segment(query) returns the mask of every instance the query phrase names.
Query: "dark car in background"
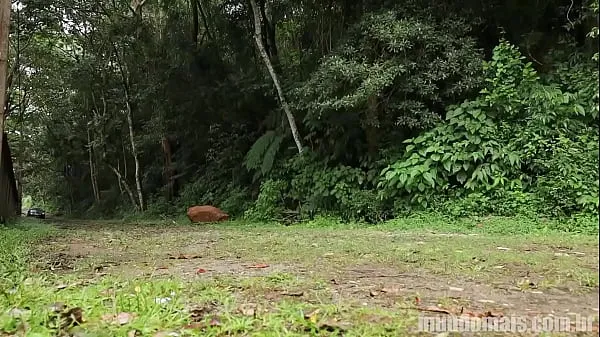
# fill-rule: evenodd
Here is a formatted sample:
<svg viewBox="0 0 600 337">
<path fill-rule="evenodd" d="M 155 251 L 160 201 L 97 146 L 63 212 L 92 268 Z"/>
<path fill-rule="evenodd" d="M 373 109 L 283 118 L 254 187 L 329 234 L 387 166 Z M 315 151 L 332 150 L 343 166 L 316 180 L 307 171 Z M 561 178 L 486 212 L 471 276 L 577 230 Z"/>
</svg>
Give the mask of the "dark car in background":
<svg viewBox="0 0 600 337">
<path fill-rule="evenodd" d="M 46 215 L 44 210 L 39 208 L 30 208 L 27 212 L 27 216 L 29 217 L 33 217 L 41 219 L 45 219 L 45 217 Z"/>
</svg>

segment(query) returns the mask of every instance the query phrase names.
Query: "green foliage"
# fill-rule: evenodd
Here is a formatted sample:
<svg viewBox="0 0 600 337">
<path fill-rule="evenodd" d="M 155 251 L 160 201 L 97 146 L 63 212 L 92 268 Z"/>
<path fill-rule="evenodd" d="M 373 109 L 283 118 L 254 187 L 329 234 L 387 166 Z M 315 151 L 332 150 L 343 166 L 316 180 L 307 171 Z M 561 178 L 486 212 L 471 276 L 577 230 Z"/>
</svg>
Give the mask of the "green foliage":
<svg viewBox="0 0 600 337">
<path fill-rule="evenodd" d="M 452 214 L 498 213 L 544 213 L 566 215 L 583 211 L 597 213 L 597 162 L 598 80 L 597 63 L 591 62 L 597 28 L 586 38 L 584 33 L 592 29 L 592 11 L 597 11 L 597 0 L 589 1 L 581 12 L 552 0 L 525 4 L 463 1 L 363 1 L 360 6 L 347 0 L 292 2 L 265 2 L 265 43 L 306 147 L 313 152 L 304 159 L 296 157 L 280 102 L 252 39 L 253 19 L 246 7 L 211 1 L 205 2 L 196 27 L 187 2 L 145 2 L 143 20 L 132 14 L 127 1 L 117 1 L 99 11 L 97 2 L 65 0 L 51 8 L 35 1 L 21 7 L 18 18 L 11 16 L 10 82 L 7 126 L 17 173 L 27 196 L 31 195 L 34 203 L 75 216 L 96 217 L 126 216 L 133 212 L 138 195 L 128 196 L 125 186 L 137 195 L 137 179 L 148 207 L 144 217 L 180 213 L 193 204 L 214 204 L 234 215 L 243 215 L 255 195 L 260 195 L 249 215 L 278 220 L 293 212 L 303 219 L 323 214 L 373 222 L 390 217 L 390 207 L 407 214 L 436 206 Z M 520 46 L 530 65 L 512 44 Z M 482 68 L 483 55 L 492 54 Z M 511 41 L 498 44 L 501 35 Z M 488 27 L 503 27 L 503 34 Z"/>
<path fill-rule="evenodd" d="M 361 169 L 343 165 L 330 165 L 317 159 L 316 154 L 308 154 L 296 158 L 287 163 L 288 174 L 292 177 L 288 197 L 303 210 L 311 214 L 322 212 L 332 212 L 346 219 L 374 221 L 380 221 L 385 217 L 383 204 L 378 199 L 370 180 L 368 172 Z"/>
<path fill-rule="evenodd" d="M 459 20 L 451 18 L 439 23 L 420 16 L 402 17 L 402 11 L 386 11 L 366 14 L 363 19 L 350 29 L 343 43 L 329 56 L 323 59 L 319 67 L 303 85 L 295 90 L 297 108 L 306 111 L 304 122 L 310 133 L 309 137 L 314 144 L 318 144 L 320 151 L 328 150 L 334 156 L 348 158 L 357 150 L 356 138 L 351 136 L 373 129 L 386 141 L 402 140 L 404 130 L 416 130 L 432 126 L 439 118 L 440 104 L 463 97 L 480 86 L 481 58 L 473 40 L 467 36 L 468 27 Z M 375 142 L 367 137 L 366 142 Z"/>
<path fill-rule="evenodd" d="M 597 39 L 599 35 L 599 28 L 596 24 L 596 26 L 592 27 L 591 31 L 587 35 L 588 37 L 593 39 Z M 597 17 L 599 10 L 599 1 L 597 0 L 593 0 L 590 4 L 590 9 L 592 10 L 596 17 Z M 597 51 L 593 56 L 592 59 L 597 62 L 599 61 L 599 55 Z"/>
<path fill-rule="evenodd" d="M 494 214 L 500 216 L 512 217 L 517 216 L 526 216 L 535 218 L 540 206 L 540 199 L 534 193 L 526 193 L 519 190 L 501 189 L 494 189 L 496 190 L 481 192 L 472 192 L 460 197 L 451 199 L 445 198 L 439 198 L 433 201 L 431 208 L 440 213 L 449 215 L 453 217 L 459 218 L 475 216 L 485 214 Z"/>
<path fill-rule="evenodd" d="M 284 210 L 285 196 L 285 192 L 289 186 L 287 182 L 279 180 L 267 180 L 261 184 L 260 191 L 258 198 L 252 207 L 245 212 L 244 216 L 249 219 L 263 221 L 274 221 L 279 219 Z"/>
<path fill-rule="evenodd" d="M 53 232 L 51 228 L 32 221 L 19 221 L 6 226 L 0 225 L 0 289 L 7 290 L 21 285 L 26 276 L 27 268 L 27 264 L 29 257 L 30 249 L 29 245 L 47 236 Z"/>
<path fill-rule="evenodd" d="M 277 135 L 275 131 L 268 131 L 257 140 L 252 146 L 248 152 L 245 159 L 244 164 L 245 167 L 250 170 L 258 170 L 257 174 L 266 175 L 272 169 L 276 155 L 282 143 L 283 137 L 279 135 Z"/>
<path fill-rule="evenodd" d="M 384 191 L 384 196 L 409 198 L 411 202 L 427 207 L 435 196 L 458 197 L 453 214 L 467 215 L 475 212 L 505 214 L 506 209 L 492 205 L 511 200 L 518 209 L 522 207 L 530 214 L 534 203 L 539 211 L 554 214 L 570 214 L 574 212 L 598 213 L 598 140 L 597 115 L 583 89 L 576 93 L 563 92 L 555 85 L 543 85 L 530 64 L 524 64 L 517 48 L 503 41 L 495 50 L 492 60 L 483 66 L 487 73 L 486 87 L 478 98 L 449 109 L 445 123 L 407 142 L 405 156 L 382 171 L 382 180 L 379 185 Z"/>
<path fill-rule="evenodd" d="M 598 214 L 599 201 L 598 162 L 599 153 L 598 144 L 599 140 L 597 130 L 595 136 L 593 130 L 588 130 L 588 134 L 577 135 L 575 139 L 570 139 L 561 134 L 556 137 L 546 149 L 547 153 L 543 159 L 534 159 L 541 174 L 535 183 L 534 190 L 544 202 L 543 210 L 548 214 L 557 215 L 570 214 L 574 212 L 581 211 Z"/>
<path fill-rule="evenodd" d="M 224 211 L 232 217 L 243 216 L 245 211 L 252 206 L 252 201 L 251 196 L 248 189 L 240 187 L 231 186 L 227 191 L 227 195 L 217 206 Z"/>
</svg>

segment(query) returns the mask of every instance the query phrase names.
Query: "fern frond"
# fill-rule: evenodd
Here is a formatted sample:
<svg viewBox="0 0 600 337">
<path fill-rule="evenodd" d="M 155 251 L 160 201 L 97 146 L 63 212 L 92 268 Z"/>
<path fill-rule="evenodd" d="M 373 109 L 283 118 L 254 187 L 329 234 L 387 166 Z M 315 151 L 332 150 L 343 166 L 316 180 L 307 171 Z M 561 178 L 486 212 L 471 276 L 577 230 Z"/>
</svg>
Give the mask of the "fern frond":
<svg viewBox="0 0 600 337">
<path fill-rule="evenodd" d="M 280 147 L 283 138 L 274 131 L 268 131 L 258 139 L 256 141 L 246 155 L 244 166 L 249 170 L 254 170 L 259 169 L 262 174 L 268 173 L 272 167 L 277 153 Z"/>
<path fill-rule="evenodd" d="M 280 146 L 283 139 L 281 136 L 276 136 L 265 153 L 264 156 L 261 167 L 261 171 L 264 176 L 272 169 L 275 158 Z"/>
</svg>

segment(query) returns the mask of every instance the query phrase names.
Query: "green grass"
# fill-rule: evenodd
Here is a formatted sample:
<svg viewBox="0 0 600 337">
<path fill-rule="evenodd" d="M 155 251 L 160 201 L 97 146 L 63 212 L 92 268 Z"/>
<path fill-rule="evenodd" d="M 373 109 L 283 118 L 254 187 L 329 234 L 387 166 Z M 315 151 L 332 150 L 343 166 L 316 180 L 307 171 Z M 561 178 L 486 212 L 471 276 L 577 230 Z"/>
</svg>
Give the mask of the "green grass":
<svg viewBox="0 0 600 337">
<path fill-rule="evenodd" d="M 85 321 L 79 326 L 64 328 L 81 336 L 166 336 L 170 333 L 187 336 L 330 336 L 335 327 L 344 331 L 343 336 L 398 336 L 415 333 L 418 315 L 416 296 L 422 305 L 440 305 L 450 311 L 462 307 L 475 312 L 500 311 L 513 315 L 524 315 L 530 310 L 548 313 L 562 304 L 572 312 L 593 313 L 598 290 L 598 235 L 589 235 L 591 222 L 570 226 L 568 232 L 562 231 L 558 221 L 492 218 L 451 221 L 441 218 L 414 217 L 374 226 L 341 223 L 321 218 L 308 223 L 286 227 L 270 224 L 232 222 L 209 225 L 188 225 L 179 220 L 150 221 L 131 223 L 109 221 L 81 222 L 73 221 L 54 227 L 28 222 L 12 228 L 0 228 L 0 335 L 54 336 L 62 331 L 51 307 L 53 303 L 64 303 L 65 310 L 80 308 Z M 121 314 L 122 324 L 117 324 L 109 316 Z M 266 268 L 248 268 L 257 264 L 269 264 Z M 169 259 L 182 254 L 188 259 Z M 537 298 L 536 292 L 543 292 L 543 300 Z"/>
</svg>

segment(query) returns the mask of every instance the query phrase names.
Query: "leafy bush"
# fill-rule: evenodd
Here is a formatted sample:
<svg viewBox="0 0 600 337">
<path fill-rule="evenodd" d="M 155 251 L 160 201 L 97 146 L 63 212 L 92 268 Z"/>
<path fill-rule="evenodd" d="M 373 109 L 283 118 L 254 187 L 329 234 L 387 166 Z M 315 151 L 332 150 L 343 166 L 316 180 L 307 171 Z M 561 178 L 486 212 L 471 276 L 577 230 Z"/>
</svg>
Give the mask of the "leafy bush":
<svg viewBox="0 0 600 337">
<path fill-rule="evenodd" d="M 301 208 L 312 214 L 316 212 L 333 212 L 345 219 L 373 221 L 382 220 L 385 216 L 383 203 L 377 197 L 377 193 L 373 188 L 370 177 L 369 172 L 359 168 L 342 165 L 329 165 L 325 162 L 317 159 L 314 153 L 293 159 L 288 162 L 288 174 L 292 177 L 290 189 L 288 196 L 294 202 L 299 204 Z"/>
<path fill-rule="evenodd" d="M 445 122 L 415 138 L 405 141 L 406 151 L 403 157 L 383 170 L 380 185 L 386 198 L 404 198 L 423 207 L 431 206 L 434 197 L 443 199 L 458 198 L 450 212 L 459 215 L 478 213 L 514 214 L 515 210 L 531 213 L 534 208 L 540 212 L 566 215 L 579 212 L 598 213 L 598 113 L 591 97 L 597 93 L 571 79 L 575 84 L 570 87 L 576 92 L 565 92 L 556 84 L 543 84 L 529 63 L 523 63 L 523 58 L 515 47 L 503 41 L 495 50 L 491 61 L 484 64 L 487 84 L 478 98 L 450 108 Z M 513 211 L 500 203 L 507 203 L 514 206 Z"/>
<path fill-rule="evenodd" d="M 285 193 L 288 187 L 286 182 L 281 180 L 272 180 L 270 179 L 263 182 L 260 187 L 260 192 L 258 198 L 252 207 L 247 210 L 244 215 L 248 219 L 264 221 L 271 221 L 278 220 L 285 208 L 284 205 Z"/>
<path fill-rule="evenodd" d="M 244 188 L 232 186 L 227 190 L 227 197 L 222 201 L 218 204 L 219 208 L 228 213 L 231 217 L 235 217 L 244 215 L 244 212 L 252 206 L 252 199 L 248 190 Z"/>
<path fill-rule="evenodd" d="M 406 132 L 412 132 L 433 126 L 440 118 L 444 104 L 460 99 L 481 87 L 481 54 L 476 48 L 474 40 L 468 37 L 469 25 L 458 19 L 448 17 L 440 22 L 432 20 L 422 13 L 407 15 L 401 10 L 365 14 L 362 19 L 350 29 L 341 45 L 330 55 L 324 58 L 318 68 L 311 74 L 310 78 L 293 92 L 297 109 L 306 112 L 304 123 L 309 133 L 308 137 L 320 152 L 342 159 L 357 158 L 363 150 L 366 142 L 372 156 L 375 143 L 393 142 L 406 136 Z"/>
<path fill-rule="evenodd" d="M 317 159 L 316 153 L 308 152 L 301 156 L 296 156 L 285 162 L 283 166 L 271 174 L 271 179 L 265 181 L 261 184 L 259 196 L 253 207 L 246 212 L 246 217 L 265 220 L 277 220 L 283 217 L 282 213 L 286 210 L 297 212 L 300 218 L 311 218 L 317 214 L 327 214 L 339 216 L 347 220 L 362 220 L 373 222 L 383 220 L 386 216 L 384 205 L 370 181 L 368 171 L 343 165 L 329 165 L 325 162 Z"/>
</svg>

